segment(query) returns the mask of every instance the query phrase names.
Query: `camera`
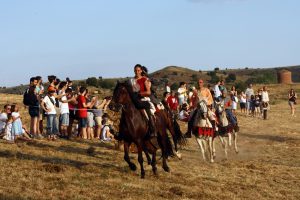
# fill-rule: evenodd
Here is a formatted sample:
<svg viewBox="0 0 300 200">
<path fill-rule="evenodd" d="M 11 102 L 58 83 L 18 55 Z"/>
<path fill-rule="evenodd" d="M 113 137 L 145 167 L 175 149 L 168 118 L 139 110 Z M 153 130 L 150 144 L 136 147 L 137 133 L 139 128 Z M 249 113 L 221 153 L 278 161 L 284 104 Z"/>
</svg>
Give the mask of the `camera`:
<svg viewBox="0 0 300 200">
<path fill-rule="evenodd" d="M 103 99 L 110 100 L 112 99 L 112 96 L 107 96 Z"/>
</svg>

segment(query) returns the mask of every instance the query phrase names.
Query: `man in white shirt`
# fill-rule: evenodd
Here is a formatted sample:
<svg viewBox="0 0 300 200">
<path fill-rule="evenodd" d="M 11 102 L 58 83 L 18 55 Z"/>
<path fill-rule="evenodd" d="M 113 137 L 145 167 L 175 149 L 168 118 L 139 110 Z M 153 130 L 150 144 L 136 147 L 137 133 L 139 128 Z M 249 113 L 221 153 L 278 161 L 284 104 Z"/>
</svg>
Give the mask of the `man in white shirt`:
<svg viewBox="0 0 300 200">
<path fill-rule="evenodd" d="M 220 81 L 218 81 L 214 87 L 214 94 L 215 100 L 219 101 L 219 99 L 221 96 L 222 95 L 219 87 L 220 85 Z"/>
<path fill-rule="evenodd" d="M 56 91 L 55 90 L 54 88 L 50 87 L 48 89 L 48 95 L 44 98 L 42 103 L 41 105 L 44 110 L 45 110 L 47 117 L 47 129 L 48 139 L 56 140 L 56 135 L 58 132 L 58 126 L 56 114 L 55 103 L 55 99 L 54 95 Z"/>
<path fill-rule="evenodd" d="M 246 110 L 247 114 L 250 114 L 251 110 L 250 108 L 251 96 L 254 95 L 254 91 L 252 87 L 252 84 L 249 84 L 248 87 L 245 92 L 246 98 Z"/>
</svg>

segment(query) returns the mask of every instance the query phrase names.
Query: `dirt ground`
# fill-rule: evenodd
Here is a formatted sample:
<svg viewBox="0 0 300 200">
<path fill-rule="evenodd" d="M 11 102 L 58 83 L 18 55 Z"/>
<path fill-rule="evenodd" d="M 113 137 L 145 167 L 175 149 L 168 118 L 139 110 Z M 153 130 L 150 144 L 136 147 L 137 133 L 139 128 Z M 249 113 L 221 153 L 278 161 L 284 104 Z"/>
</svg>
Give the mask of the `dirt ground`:
<svg viewBox="0 0 300 200">
<path fill-rule="evenodd" d="M 249 117 L 238 113 L 240 128 L 238 139 L 239 151 L 237 155 L 232 147 L 226 160 L 219 141 L 217 141 L 217 155 L 215 163 L 203 162 L 199 149 L 194 138 L 189 139 L 187 146 L 183 147 L 181 151 L 183 159 L 169 158 L 170 173 L 165 173 L 161 167 L 161 159 L 158 163 L 159 177 L 153 175 L 150 166 L 146 165 L 146 179 L 140 179 L 139 166 L 136 172 L 131 172 L 123 159 L 123 152 L 114 149 L 114 143 L 102 143 L 98 141 L 86 141 L 74 139 L 70 141 L 62 140 L 57 141 L 37 140 L 30 142 L 18 142 L 14 144 L 10 144 L 2 140 L 0 142 L 0 199 L 146 199 L 263 199 L 300 199 L 300 112 L 297 110 L 297 117 L 291 117 L 287 102 L 280 102 L 270 107 L 268 120 Z M 137 165 L 138 164 L 136 154 L 130 155 Z M 14 96 L 15 102 L 20 102 L 21 96 Z M 182 131 L 186 131 L 186 125 L 181 123 Z"/>
</svg>

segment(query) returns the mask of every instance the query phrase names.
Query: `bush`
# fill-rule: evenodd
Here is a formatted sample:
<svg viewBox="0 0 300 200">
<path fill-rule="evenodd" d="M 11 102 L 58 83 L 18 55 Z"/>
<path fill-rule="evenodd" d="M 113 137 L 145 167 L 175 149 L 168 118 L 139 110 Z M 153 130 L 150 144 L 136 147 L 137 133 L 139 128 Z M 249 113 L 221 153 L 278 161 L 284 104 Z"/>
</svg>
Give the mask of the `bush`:
<svg viewBox="0 0 300 200">
<path fill-rule="evenodd" d="M 192 81 L 196 81 L 197 82 L 198 81 L 198 77 L 197 74 L 193 74 L 192 76 L 191 74 Z"/>
<path fill-rule="evenodd" d="M 225 82 L 232 82 L 236 81 L 236 75 L 231 73 L 232 74 L 229 74 L 225 80 L 227 81 Z"/>
<path fill-rule="evenodd" d="M 277 78 L 275 74 L 269 73 L 263 73 L 256 77 L 252 77 L 247 80 L 246 83 L 248 84 L 252 83 L 261 84 L 266 84 L 277 83 Z"/>
<path fill-rule="evenodd" d="M 244 82 L 240 81 L 235 84 L 236 89 L 238 92 L 239 94 L 241 91 L 245 91 L 247 87 L 247 84 Z"/>
<path fill-rule="evenodd" d="M 110 79 L 107 79 L 99 81 L 99 86 L 106 89 L 113 89 L 114 88 L 116 83 L 115 82 L 114 80 Z"/>
<path fill-rule="evenodd" d="M 86 82 L 87 85 L 97 87 L 98 85 L 98 79 L 95 77 L 91 77 L 87 79 Z"/>
<path fill-rule="evenodd" d="M 179 84 L 176 82 L 174 83 L 170 86 L 171 90 L 176 90 L 176 92 L 179 87 Z"/>
<path fill-rule="evenodd" d="M 214 68 L 214 71 L 219 71 L 220 69 L 221 68 L 218 67 Z"/>
</svg>

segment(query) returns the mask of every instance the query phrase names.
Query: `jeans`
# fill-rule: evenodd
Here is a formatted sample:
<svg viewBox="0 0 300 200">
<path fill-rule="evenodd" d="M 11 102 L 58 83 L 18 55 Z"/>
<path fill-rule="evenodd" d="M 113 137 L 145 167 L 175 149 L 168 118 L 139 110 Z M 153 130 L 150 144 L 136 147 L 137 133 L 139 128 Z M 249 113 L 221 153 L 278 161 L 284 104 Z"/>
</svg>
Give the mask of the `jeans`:
<svg viewBox="0 0 300 200">
<path fill-rule="evenodd" d="M 58 126 L 56 114 L 48 114 L 47 117 L 47 134 L 49 135 L 53 135 L 58 133 Z"/>
</svg>

